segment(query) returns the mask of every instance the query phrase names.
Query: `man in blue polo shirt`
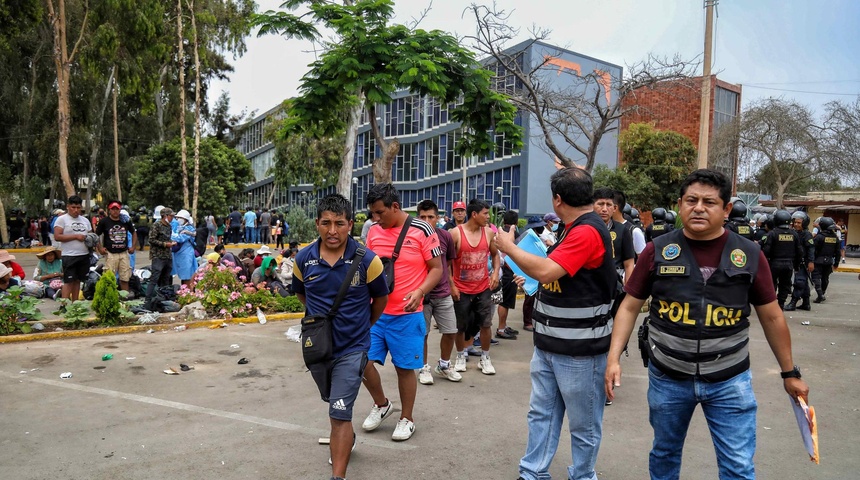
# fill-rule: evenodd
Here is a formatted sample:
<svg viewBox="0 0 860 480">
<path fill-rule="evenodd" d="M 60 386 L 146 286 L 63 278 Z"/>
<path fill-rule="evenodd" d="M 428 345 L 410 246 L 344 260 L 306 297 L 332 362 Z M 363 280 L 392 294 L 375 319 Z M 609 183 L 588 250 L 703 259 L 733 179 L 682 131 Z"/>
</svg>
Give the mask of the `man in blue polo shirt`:
<svg viewBox="0 0 860 480">
<path fill-rule="evenodd" d="M 387 303 L 389 293 L 381 260 L 368 249 L 332 322 L 333 360 L 326 364 L 312 365 L 311 372 L 323 399 L 329 403 L 329 413 L 331 425 L 330 444 L 332 471 L 332 480 L 342 479 L 345 475 L 351 451 L 355 446 L 355 434 L 352 428 L 352 411 L 361 383 L 371 342 L 370 327 L 381 315 Z M 316 225 L 320 236 L 318 240 L 298 253 L 295 260 L 292 288 L 299 300 L 306 305 L 307 315 L 326 314 L 332 306 L 360 244 L 351 237 L 353 214 L 349 200 L 340 195 L 334 194 L 324 197 L 317 207 Z"/>
</svg>

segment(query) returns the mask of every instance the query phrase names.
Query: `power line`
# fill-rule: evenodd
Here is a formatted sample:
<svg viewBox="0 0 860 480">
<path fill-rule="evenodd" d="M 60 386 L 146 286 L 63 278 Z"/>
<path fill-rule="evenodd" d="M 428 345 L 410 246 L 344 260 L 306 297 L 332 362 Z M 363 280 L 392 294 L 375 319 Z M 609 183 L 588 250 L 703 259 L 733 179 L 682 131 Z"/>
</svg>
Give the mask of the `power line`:
<svg viewBox="0 0 860 480">
<path fill-rule="evenodd" d="M 827 95 L 842 96 L 856 96 L 860 95 L 860 92 L 856 93 L 840 93 L 828 92 L 812 91 L 808 91 L 789 89 L 785 89 L 769 87 L 764 87 L 755 85 L 747 84 L 741 84 L 745 88 L 750 88 L 768 90 L 788 92 L 796 93 L 815 94 Z"/>
</svg>

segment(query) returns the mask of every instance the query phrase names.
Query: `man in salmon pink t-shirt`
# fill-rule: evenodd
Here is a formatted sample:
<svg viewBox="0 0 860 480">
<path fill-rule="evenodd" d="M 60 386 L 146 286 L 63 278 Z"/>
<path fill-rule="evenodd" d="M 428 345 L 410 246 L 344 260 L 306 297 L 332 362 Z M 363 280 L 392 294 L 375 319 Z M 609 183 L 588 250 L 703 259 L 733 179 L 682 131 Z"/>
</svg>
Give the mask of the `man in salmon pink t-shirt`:
<svg viewBox="0 0 860 480">
<path fill-rule="evenodd" d="M 365 431 L 375 430 L 385 418 L 393 412 L 393 405 L 385 395 L 380 376 L 372 362 L 383 364 L 389 352 L 398 377 L 398 385 L 402 406 L 402 414 L 391 438 L 396 441 L 403 441 L 411 438 L 415 428 L 412 414 L 417 390 L 416 369 L 421 369 L 424 364 L 423 352 L 424 347 L 425 323 L 422 309 L 424 296 L 436 286 L 442 275 L 441 253 L 438 236 L 430 225 L 419 219 L 413 219 L 401 209 L 400 197 L 392 184 L 375 184 L 368 193 L 366 200 L 371 212 L 379 216 L 378 224 L 368 229 L 367 246 L 380 257 L 394 260 L 394 284 L 384 312 L 371 329 L 371 346 L 368 356 L 370 362 L 365 370 L 364 383 L 375 403 L 363 425 Z M 408 229 L 397 256 L 392 255 L 403 227 Z"/>
</svg>

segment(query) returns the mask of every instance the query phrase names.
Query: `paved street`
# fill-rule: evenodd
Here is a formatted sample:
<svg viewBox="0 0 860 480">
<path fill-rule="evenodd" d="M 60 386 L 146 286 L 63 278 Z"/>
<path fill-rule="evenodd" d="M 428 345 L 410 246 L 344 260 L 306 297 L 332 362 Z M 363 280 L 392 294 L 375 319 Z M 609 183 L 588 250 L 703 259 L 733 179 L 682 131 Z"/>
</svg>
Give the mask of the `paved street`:
<svg viewBox="0 0 860 480">
<path fill-rule="evenodd" d="M 298 344 L 289 342 L 283 334 L 295 321 L 229 327 L 217 330 L 202 329 L 0 345 L 0 398 L 5 406 L 0 421 L 0 479 L 328 479 L 328 447 L 318 445 L 318 438 L 329 434 L 326 410 L 302 364 Z M 376 432 L 366 433 L 359 427 L 371 404 L 368 394 L 361 390 L 354 419 L 359 441 L 348 470 L 350 479 L 457 478 L 513 479 L 526 442 L 526 416 L 530 387 L 527 368 L 531 349 L 530 333 L 524 332 L 517 341 L 507 341 L 491 351 L 498 375 L 481 376 L 473 357 L 461 384 L 439 379 L 431 386 L 419 385 L 415 437 L 402 444 L 389 440 L 396 421 L 389 418 Z M 757 468 L 760 479 L 856 479 L 860 466 L 856 445 L 860 437 L 860 356 L 860 299 L 857 274 L 834 273 L 828 301 L 811 312 L 793 312 L 790 318 L 796 361 L 811 386 L 811 400 L 820 417 L 821 466 L 808 462 L 775 362 L 757 324 L 752 328 L 752 362 L 759 408 Z M 651 437 L 645 400 L 647 379 L 633 342 L 631 357 L 624 360 L 624 376 L 615 405 L 606 408 L 603 443 L 597 465 L 601 479 L 647 479 L 647 460 Z M 712 479 L 717 477 L 713 450 L 701 412 L 696 414 L 687 442 L 682 473 L 683 479 Z M 555 478 L 565 478 L 569 457 L 569 438 L 564 434 L 551 472 Z M 381 369 L 388 396 L 399 404 L 392 366 Z M 170 366 L 178 370 L 181 362 L 196 368 L 177 376 L 161 373 Z M 431 359 L 438 358 L 438 332 L 430 332 Z M 520 311 L 514 312 L 511 326 L 521 327 Z M 72 379 L 60 380 L 62 372 L 73 372 Z M 105 353 L 113 353 L 112 361 L 100 360 Z M 245 366 L 236 364 L 244 356 L 251 361 Z"/>
</svg>

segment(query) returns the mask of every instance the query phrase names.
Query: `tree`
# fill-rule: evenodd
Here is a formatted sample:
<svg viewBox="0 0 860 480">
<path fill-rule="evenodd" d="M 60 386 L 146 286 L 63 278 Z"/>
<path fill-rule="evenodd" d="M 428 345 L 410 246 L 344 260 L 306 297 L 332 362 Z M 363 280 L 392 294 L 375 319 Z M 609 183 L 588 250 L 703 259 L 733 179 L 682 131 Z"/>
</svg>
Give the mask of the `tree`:
<svg viewBox="0 0 860 480">
<path fill-rule="evenodd" d="M 458 147 L 462 154 L 487 154 L 495 149 L 494 135 L 502 135 L 518 151 L 522 145 L 522 131 L 514 122 L 516 110 L 506 97 L 490 88 L 491 72 L 481 67 L 474 55 L 453 36 L 438 30 L 429 31 L 390 23 L 393 12 L 393 2 L 389 0 L 368 0 L 346 1 L 344 5 L 314 0 L 288 0 L 281 6 L 292 10 L 305 5 L 313 22 L 305 22 L 302 17 L 282 12 L 269 12 L 256 16 L 255 24 L 261 27 L 259 34 L 279 33 L 289 37 L 309 38 L 323 43 L 324 51 L 302 80 L 299 97 L 292 100 L 281 135 L 285 138 L 292 135 L 334 136 L 346 133 L 348 142 L 357 127 L 358 109 L 362 105 L 367 112 L 373 136 L 383 155 L 373 163 L 374 182 L 391 182 L 392 164 L 399 150 L 398 138 L 385 138 L 377 119 L 377 107 L 391 102 L 393 93 L 403 90 L 432 97 L 441 103 L 456 104 L 450 118 L 463 124 L 463 137 Z M 352 159 L 349 155 L 343 162 L 337 188 L 340 193 L 349 196 Z M 316 24 L 333 30 L 337 38 L 333 41 L 321 42 Z"/>
<path fill-rule="evenodd" d="M 648 176 L 640 175 L 633 175 L 627 172 L 623 167 L 612 169 L 605 165 L 600 164 L 595 166 L 592 175 L 594 188 L 607 187 L 623 192 L 627 198 L 627 202 L 631 205 L 641 210 L 646 211 L 664 205 L 659 205 L 655 203 L 655 199 L 653 193 L 659 189 Z"/>
<path fill-rule="evenodd" d="M 627 78 L 613 75 L 611 68 L 596 68 L 589 72 L 583 70 L 576 64 L 568 65 L 558 62 L 559 51 L 549 52 L 531 66 L 524 63 L 523 52 L 528 46 L 512 51 L 509 42 L 519 36 L 519 30 L 507 24 L 510 14 L 493 6 L 473 4 L 468 9 L 476 17 L 477 33 L 468 37 L 477 51 L 486 56 L 499 77 L 513 76 L 515 80 L 504 92 L 518 108 L 532 115 L 539 127 L 546 150 L 562 164 L 569 167 L 581 162 L 587 171 L 592 172 L 600 143 L 606 134 L 618 130 L 620 118 L 626 113 L 624 98 L 640 88 L 654 88 L 663 81 L 689 78 L 695 71 L 699 63 L 683 60 L 679 57 L 667 59 L 649 56 L 646 60 L 627 66 Z M 531 32 L 532 44 L 549 38 L 550 30 L 536 28 Z M 574 150 L 576 157 L 566 153 L 570 147 Z M 564 75 L 564 81 L 550 79 Z"/>
<path fill-rule="evenodd" d="M 239 152 L 210 137 L 201 141 L 200 154 L 201 187 L 199 209 L 204 212 L 211 212 L 215 214 L 226 214 L 230 203 L 254 177 L 250 162 Z M 146 155 L 135 162 L 136 171 L 131 177 L 131 198 L 140 204 L 153 206 L 159 204 L 173 206 L 182 204 L 182 180 L 177 171 L 180 163 L 181 148 L 179 138 L 169 142 L 152 147 Z"/>
<path fill-rule="evenodd" d="M 343 135 L 331 137 L 308 134 L 290 135 L 286 137 L 278 135 L 287 119 L 283 118 L 282 111 L 274 113 L 271 118 L 277 119 L 267 125 L 263 134 L 274 142 L 275 150 L 274 165 L 267 174 L 273 174 L 275 184 L 279 186 L 289 186 L 301 184 L 310 184 L 318 186 L 329 185 L 336 182 L 342 163 L 342 156 L 344 141 Z M 288 105 L 292 102 L 288 100 L 284 103 Z"/>
<path fill-rule="evenodd" d="M 71 67 L 87 29 L 88 5 L 84 2 L 82 19 L 78 28 L 77 38 L 70 53 L 67 33 L 70 26 L 66 13 L 66 0 L 46 0 L 49 22 L 52 26 L 54 46 L 53 56 L 56 72 L 58 107 L 58 130 L 59 134 L 58 153 L 58 163 L 61 176 L 67 197 L 75 194 L 76 190 L 70 175 L 68 165 L 68 145 L 71 126 L 70 94 L 71 74 Z"/>
<path fill-rule="evenodd" d="M 860 179 L 860 96 L 852 103 L 846 103 L 839 101 L 829 102 L 826 106 L 826 115 L 824 125 L 826 135 L 825 148 L 828 160 L 833 169 L 841 175 L 852 177 L 855 183 Z"/>
<path fill-rule="evenodd" d="M 808 108 L 795 102 L 777 98 L 767 98 L 754 103 L 743 113 L 739 128 L 740 162 L 756 172 L 766 166 L 770 167 L 776 189 L 774 196 L 778 208 L 783 208 L 784 197 L 789 186 L 793 183 L 805 180 L 817 174 L 827 174 L 832 172 L 832 164 L 828 162 L 822 144 L 822 128 L 816 124 L 812 113 Z"/>
<path fill-rule="evenodd" d="M 697 152 L 690 139 L 679 133 L 671 131 L 659 131 L 649 124 L 633 124 L 619 136 L 619 144 L 624 172 L 636 178 L 649 178 L 653 189 L 648 195 L 650 202 L 646 199 L 641 199 L 643 207 L 669 207 L 675 204 L 679 196 L 680 186 L 687 174 L 694 169 L 697 159 Z"/>
<path fill-rule="evenodd" d="M 831 191 L 840 189 L 840 179 L 835 175 L 818 174 L 813 172 L 809 172 L 807 167 L 799 166 L 798 171 L 800 179 L 794 181 L 787 185 L 784 192 L 785 195 L 804 195 L 811 191 Z M 793 167 L 779 160 L 775 165 L 766 164 L 751 178 L 738 185 L 738 191 L 757 192 L 775 196 L 778 190 L 776 170 L 781 170 L 785 171 Z"/>
</svg>

